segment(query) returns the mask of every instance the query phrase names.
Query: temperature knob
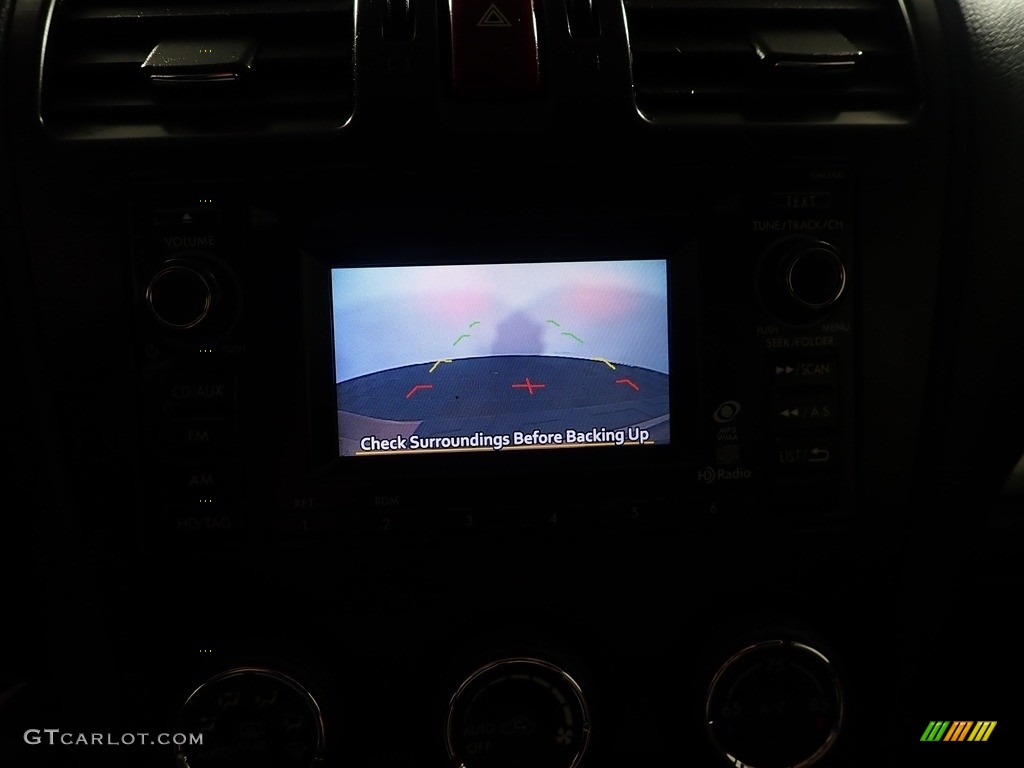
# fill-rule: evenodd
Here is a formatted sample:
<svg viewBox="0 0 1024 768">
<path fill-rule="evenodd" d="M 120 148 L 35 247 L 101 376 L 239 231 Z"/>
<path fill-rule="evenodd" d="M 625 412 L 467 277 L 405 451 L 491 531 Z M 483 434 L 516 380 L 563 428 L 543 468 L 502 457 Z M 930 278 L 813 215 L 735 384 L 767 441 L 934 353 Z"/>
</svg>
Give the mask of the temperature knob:
<svg viewBox="0 0 1024 768">
<path fill-rule="evenodd" d="M 706 703 L 707 730 L 713 744 L 728 764 L 750 768 L 809 768 L 817 763 L 832 749 L 842 726 L 844 714 L 843 693 L 833 664 L 823 653 L 807 644 L 790 640 L 772 640 L 752 644 L 733 654 L 713 676 Z"/>
<path fill-rule="evenodd" d="M 449 756 L 456 768 L 576 768 L 585 755 L 590 735 L 590 718 L 587 704 L 579 686 L 567 672 L 551 663 L 536 658 L 516 657 L 498 660 L 479 668 L 460 685 L 450 701 L 446 730 L 446 745 Z"/>
<path fill-rule="evenodd" d="M 324 727 L 317 702 L 303 686 L 287 675 L 265 668 L 235 668 L 213 677 L 194 691 L 185 704 L 179 717 L 178 732 L 189 737 L 186 743 L 175 743 L 180 768 L 313 768 L 324 763 Z M 203 737 L 194 742 L 193 735 Z"/>
</svg>

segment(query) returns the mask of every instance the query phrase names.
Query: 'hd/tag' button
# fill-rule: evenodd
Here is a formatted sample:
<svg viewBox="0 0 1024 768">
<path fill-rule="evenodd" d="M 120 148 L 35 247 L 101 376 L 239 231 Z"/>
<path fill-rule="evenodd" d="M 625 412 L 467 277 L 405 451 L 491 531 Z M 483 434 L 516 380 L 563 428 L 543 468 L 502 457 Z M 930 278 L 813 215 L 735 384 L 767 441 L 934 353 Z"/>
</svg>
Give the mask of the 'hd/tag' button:
<svg viewBox="0 0 1024 768">
<path fill-rule="evenodd" d="M 452 64 L 452 86 L 455 93 L 462 96 L 521 96 L 536 93 L 540 84 L 539 53 L 534 0 L 449 0 Z"/>
</svg>

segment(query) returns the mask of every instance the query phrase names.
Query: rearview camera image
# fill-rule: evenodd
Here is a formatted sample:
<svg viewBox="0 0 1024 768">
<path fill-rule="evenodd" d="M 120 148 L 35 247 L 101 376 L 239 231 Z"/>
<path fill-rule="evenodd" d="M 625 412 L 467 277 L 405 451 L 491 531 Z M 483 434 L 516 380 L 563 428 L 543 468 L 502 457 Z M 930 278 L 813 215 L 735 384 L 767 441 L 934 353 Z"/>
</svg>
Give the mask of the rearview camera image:
<svg viewBox="0 0 1024 768">
<path fill-rule="evenodd" d="M 337 398 L 339 455 L 345 456 L 657 445 L 669 444 L 669 367 L 667 262 L 663 260 L 335 268 L 331 270 L 335 377 Z"/>
</svg>

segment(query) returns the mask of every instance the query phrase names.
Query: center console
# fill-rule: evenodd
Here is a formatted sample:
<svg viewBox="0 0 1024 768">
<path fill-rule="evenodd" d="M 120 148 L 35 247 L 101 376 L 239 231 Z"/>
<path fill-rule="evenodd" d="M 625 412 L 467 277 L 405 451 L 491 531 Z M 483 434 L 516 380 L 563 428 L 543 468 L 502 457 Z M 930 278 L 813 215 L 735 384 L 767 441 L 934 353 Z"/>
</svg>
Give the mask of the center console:
<svg viewBox="0 0 1024 768">
<path fill-rule="evenodd" d="M 607 535 L 648 527 L 684 530 L 737 522 L 760 525 L 844 519 L 854 512 L 855 480 L 857 252 L 851 177 L 840 163 L 819 161 L 761 168 L 689 171 L 670 200 L 648 189 L 627 207 L 584 190 L 587 179 L 529 207 L 546 214 L 522 220 L 523 201 L 500 193 L 486 201 L 456 194 L 440 221 L 406 198 L 388 206 L 338 195 L 307 208 L 264 191 L 215 186 L 138 190 L 133 259 L 138 364 L 144 420 L 143 526 L 151 543 L 199 544 L 210 539 L 328 540 L 345 537 L 523 531 Z"/>
</svg>

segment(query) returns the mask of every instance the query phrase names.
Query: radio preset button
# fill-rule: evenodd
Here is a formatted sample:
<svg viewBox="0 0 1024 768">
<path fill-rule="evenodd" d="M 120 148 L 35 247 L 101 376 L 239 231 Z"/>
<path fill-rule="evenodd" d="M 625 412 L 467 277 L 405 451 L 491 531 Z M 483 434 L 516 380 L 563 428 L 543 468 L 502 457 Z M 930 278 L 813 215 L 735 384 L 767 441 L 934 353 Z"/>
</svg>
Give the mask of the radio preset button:
<svg viewBox="0 0 1024 768">
<path fill-rule="evenodd" d="M 286 517 L 270 520 L 268 527 L 272 532 L 284 535 L 293 535 L 301 537 L 307 535 L 330 533 L 334 528 L 334 524 L 331 518 L 318 516 L 310 517 Z"/>
<path fill-rule="evenodd" d="M 384 535 L 407 534 L 413 534 L 422 532 L 426 526 L 424 515 L 408 510 L 396 509 L 390 511 L 380 510 L 366 511 L 358 517 L 355 523 L 356 532 L 369 535 L 379 534 Z"/>
</svg>

